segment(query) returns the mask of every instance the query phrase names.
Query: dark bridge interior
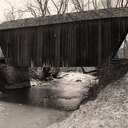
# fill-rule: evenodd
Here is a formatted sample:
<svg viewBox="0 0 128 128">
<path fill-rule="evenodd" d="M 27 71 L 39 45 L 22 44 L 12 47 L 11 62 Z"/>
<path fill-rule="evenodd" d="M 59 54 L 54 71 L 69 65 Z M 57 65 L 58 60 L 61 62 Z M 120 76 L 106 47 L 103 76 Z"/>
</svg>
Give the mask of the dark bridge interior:
<svg viewBox="0 0 128 128">
<path fill-rule="evenodd" d="M 123 15 L 118 17 L 118 15 L 113 16 L 109 15 L 115 10 L 113 8 L 112 12 L 108 12 L 103 10 L 100 12 L 104 11 L 106 17 L 100 18 L 102 17 L 98 16 L 93 19 L 93 14 L 92 19 L 86 17 L 92 12 L 85 12 L 85 19 L 77 19 L 77 14 L 76 17 L 77 20 L 74 20 L 67 22 L 52 23 L 29 26 L 20 27 L 4 28 L 0 28 L 0 44 L 5 55 L 7 59 L 7 63 L 16 66 L 30 66 L 32 60 L 35 66 L 42 66 L 46 64 L 53 66 L 99 66 L 105 62 L 109 59 L 114 57 L 128 32 L 128 17 Z M 122 10 L 116 8 L 116 12 L 118 11 L 122 13 Z M 61 20 L 62 15 L 59 19 Z M 84 14 L 82 12 L 81 16 Z"/>
</svg>

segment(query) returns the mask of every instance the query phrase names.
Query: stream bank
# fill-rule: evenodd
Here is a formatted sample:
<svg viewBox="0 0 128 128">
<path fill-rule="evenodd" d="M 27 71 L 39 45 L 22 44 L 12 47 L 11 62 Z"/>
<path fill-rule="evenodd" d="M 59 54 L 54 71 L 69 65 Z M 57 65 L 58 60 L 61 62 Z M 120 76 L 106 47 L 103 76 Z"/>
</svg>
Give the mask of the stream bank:
<svg viewBox="0 0 128 128">
<path fill-rule="evenodd" d="M 83 103 L 78 110 L 74 111 L 67 119 L 62 121 L 63 122 L 55 123 L 47 128 L 127 128 L 128 126 L 128 120 L 127 122 L 128 114 L 128 67 L 128 61 L 126 60 L 122 60 L 117 62 L 112 62 L 112 63 L 109 67 L 105 67 L 102 69 L 101 70 L 101 74 L 100 78 L 101 78 L 99 82 L 100 84 L 98 88 L 96 88 L 95 93 L 97 90 L 97 97 L 93 100 L 88 100 L 88 102 Z"/>
</svg>

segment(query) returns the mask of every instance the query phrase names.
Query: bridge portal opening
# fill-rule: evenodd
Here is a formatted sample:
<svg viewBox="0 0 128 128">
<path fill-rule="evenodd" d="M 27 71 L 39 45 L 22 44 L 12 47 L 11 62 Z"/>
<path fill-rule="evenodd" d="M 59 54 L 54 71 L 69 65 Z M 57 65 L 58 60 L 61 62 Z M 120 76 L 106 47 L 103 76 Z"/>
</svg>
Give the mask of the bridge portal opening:
<svg viewBox="0 0 128 128">
<path fill-rule="evenodd" d="M 3 58 L 4 56 L 3 52 L 0 46 L 0 58 Z"/>
<path fill-rule="evenodd" d="M 0 63 L 5 63 L 5 57 L 3 53 L 1 46 L 0 48 Z"/>
<path fill-rule="evenodd" d="M 128 59 L 128 33 L 127 35 L 119 49 L 117 53 L 116 58 L 121 59 Z"/>
</svg>

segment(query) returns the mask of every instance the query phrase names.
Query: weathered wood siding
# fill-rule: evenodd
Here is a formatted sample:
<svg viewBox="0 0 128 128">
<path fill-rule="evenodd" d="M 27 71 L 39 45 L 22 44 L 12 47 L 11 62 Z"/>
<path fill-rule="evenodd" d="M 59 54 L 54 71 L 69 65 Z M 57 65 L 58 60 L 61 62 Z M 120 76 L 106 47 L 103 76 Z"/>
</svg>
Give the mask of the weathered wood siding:
<svg viewBox="0 0 128 128">
<path fill-rule="evenodd" d="M 114 57 L 116 54 L 128 31 L 128 18 L 117 17 L 119 18 L 110 18 L 90 20 L 77 21 L 73 22 L 56 24 L 50 25 L 30 27 L 21 28 L 6 30 L 0 30 L 0 40 L 1 46 L 5 55 L 8 59 L 8 63 L 12 65 L 21 66 L 30 66 L 32 60 L 36 66 L 42 66 L 46 64 L 53 66 L 96 66 L 100 65 L 106 61 L 110 58 Z"/>
</svg>

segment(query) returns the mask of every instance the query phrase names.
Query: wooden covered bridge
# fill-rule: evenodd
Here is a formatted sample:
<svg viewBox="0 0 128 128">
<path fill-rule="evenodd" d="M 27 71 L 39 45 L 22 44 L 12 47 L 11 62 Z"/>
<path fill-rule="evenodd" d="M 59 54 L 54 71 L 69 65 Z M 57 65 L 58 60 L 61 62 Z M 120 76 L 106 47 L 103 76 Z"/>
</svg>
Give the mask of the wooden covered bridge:
<svg viewBox="0 0 128 128">
<path fill-rule="evenodd" d="M 112 9 L 106 9 L 91 11 L 75 13 L 71 13 L 63 15 L 57 15 L 53 16 L 41 17 L 34 19 L 33 18 L 29 19 L 25 19 L 7 22 L 0 25 L 0 44 L 4 54 L 7 59 L 7 63 L 14 66 L 30 66 L 33 60 L 35 66 L 42 66 L 47 64 L 53 66 L 97 66 L 102 64 L 108 60 L 115 56 L 119 48 L 126 36 L 128 31 L 128 8 L 114 8 Z"/>
</svg>

